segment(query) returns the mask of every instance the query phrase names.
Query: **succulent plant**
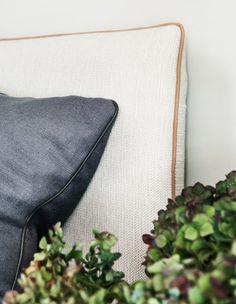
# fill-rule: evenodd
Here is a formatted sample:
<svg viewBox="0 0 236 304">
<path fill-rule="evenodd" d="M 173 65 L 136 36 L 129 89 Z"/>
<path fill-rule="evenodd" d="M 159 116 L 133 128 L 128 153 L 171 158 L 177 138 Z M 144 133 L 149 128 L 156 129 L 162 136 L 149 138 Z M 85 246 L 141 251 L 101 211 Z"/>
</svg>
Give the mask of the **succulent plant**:
<svg viewBox="0 0 236 304">
<path fill-rule="evenodd" d="M 197 183 L 193 186 L 185 188 L 175 201 L 169 200 L 166 209 L 158 212 L 158 219 L 154 221 L 154 227 L 150 235 L 144 235 L 143 240 L 148 246 L 147 255 L 144 263 L 146 267 L 147 279 L 129 284 L 123 279 L 124 274 L 113 269 L 114 264 L 121 254 L 111 251 L 118 240 L 111 233 L 94 231 L 94 239 L 90 244 L 88 253 L 84 255 L 81 245 L 70 247 L 63 241 L 63 234 L 60 224 L 55 225 L 54 229 L 49 231 L 48 238 L 43 237 L 39 244 L 40 251 L 34 255 L 34 259 L 21 276 L 19 280 L 21 292 L 11 291 L 5 294 L 4 304 L 107 304 L 111 303 L 124 304 L 236 304 L 236 172 L 234 171 L 227 175 L 225 180 L 218 182 L 214 188 Z"/>
</svg>

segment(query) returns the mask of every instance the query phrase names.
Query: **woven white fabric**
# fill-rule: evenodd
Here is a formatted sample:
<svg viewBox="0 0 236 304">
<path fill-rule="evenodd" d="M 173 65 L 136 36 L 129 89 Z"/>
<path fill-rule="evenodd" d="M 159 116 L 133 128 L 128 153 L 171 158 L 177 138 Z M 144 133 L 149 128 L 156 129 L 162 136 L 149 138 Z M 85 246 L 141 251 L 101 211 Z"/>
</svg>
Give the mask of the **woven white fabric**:
<svg viewBox="0 0 236 304">
<path fill-rule="evenodd" d="M 180 52 L 181 30 L 175 25 L 120 32 L 100 33 L 41 39 L 0 42 L 0 91 L 10 95 L 21 96 L 53 96 L 74 94 L 85 96 L 102 97 L 114 99 L 119 105 L 120 111 L 105 152 L 98 169 L 86 193 L 65 228 L 66 239 L 72 243 L 80 241 L 87 243 L 92 237 L 92 229 L 95 228 L 112 232 L 120 239 L 116 249 L 124 254 L 116 268 L 125 271 L 128 281 L 144 277 L 144 269 L 141 265 L 147 247 L 142 242 L 141 235 L 150 231 L 158 210 L 165 207 L 167 200 L 171 195 L 171 173 L 173 125 L 176 91 L 177 63 Z M 184 179 L 185 100 L 186 96 L 186 72 L 183 58 L 181 79 L 177 149 L 176 176 L 176 188 L 178 192 L 182 187 Z"/>
</svg>

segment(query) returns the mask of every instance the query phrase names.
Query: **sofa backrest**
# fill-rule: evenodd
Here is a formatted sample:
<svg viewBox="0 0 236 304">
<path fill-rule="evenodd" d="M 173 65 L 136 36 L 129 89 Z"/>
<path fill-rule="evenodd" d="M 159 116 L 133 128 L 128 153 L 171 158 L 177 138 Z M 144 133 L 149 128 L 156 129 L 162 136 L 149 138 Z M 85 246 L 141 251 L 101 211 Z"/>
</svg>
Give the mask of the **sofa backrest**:
<svg viewBox="0 0 236 304">
<path fill-rule="evenodd" d="M 186 183 L 191 184 L 197 181 L 201 181 L 205 183 L 213 183 L 222 178 L 225 174 L 235 167 L 236 144 L 234 138 L 236 103 L 236 92 L 235 88 L 236 76 L 236 48 L 235 33 L 236 23 L 235 14 L 236 4 L 235 0 L 200 0 L 196 1 L 182 0 L 175 1 L 171 0 L 121 0 L 117 1 L 103 0 L 96 1 L 90 0 L 85 1 L 79 0 L 62 1 L 52 0 L 43 0 L 36 2 L 29 0 L 19 1 L 5 1 L 1 4 L 0 37 L 30 35 L 77 31 L 84 31 L 111 28 L 124 28 L 141 26 L 171 21 L 178 21 L 184 25 L 188 39 L 188 68 L 190 87 L 188 95 L 187 150 Z"/>
<path fill-rule="evenodd" d="M 147 27 L 114 31 L 110 30 L 97 32 L 65 34 L 3 39 L 0 42 L 0 90 L 8 95 L 21 96 L 49 96 L 74 95 L 104 97 L 115 100 L 120 108 L 118 117 L 99 167 L 86 193 L 66 226 L 66 238 L 71 242 L 82 241 L 86 243 L 91 239 L 92 228 L 111 231 L 119 238 L 117 249 L 124 254 L 117 267 L 125 272 L 129 281 L 144 277 L 144 269 L 140 266 L 147 248 L 141 241 L 142 234 L 147 233 L 152 229 L 152 222 L 157 216 L 157 211 L 165 207 L 167 200 L 182 189 L 184 181 L 184 151 L 186 96 L 187 81 L 184 51 L 184 30 L 181 25 L 173 23 Z"/>
</svg>

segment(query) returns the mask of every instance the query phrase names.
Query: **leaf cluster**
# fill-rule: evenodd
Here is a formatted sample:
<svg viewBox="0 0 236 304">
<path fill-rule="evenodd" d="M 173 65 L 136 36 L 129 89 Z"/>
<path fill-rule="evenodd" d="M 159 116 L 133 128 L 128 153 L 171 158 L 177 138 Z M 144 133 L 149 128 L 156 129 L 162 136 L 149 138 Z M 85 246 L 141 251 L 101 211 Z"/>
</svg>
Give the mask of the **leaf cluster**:
<svg viewBox="0 0 236 304">
<path fill-rule="evenodd" d="M 122 255 L 112 250 L 118 240 L 111 233 L 94 231 L 94 239 L 90 244 L 88 253 L 84 254 L 81 245 L 70 247 L 64 242 L 62 230 L 59 223 L 50 231 L 48 238 L 43 237 L 39 244 L 40 251 L 34 255 L 34 259 L 21 276 L 19 280 L 21 292 L 11 291 L 5 294 L 4 304 L 107 304 L 111 303 L 126 304 L 236 304 L 236 172 L 234 171 L 227 175 L 225 180 L 217 183 L 215 187 L 207 186 L 197 183 L 191 187 L 186 187 L 175 200 L 169 200 L 166 209 L 158 212 L 158 219 L 153 222 L 154 227 L 150 235 L 143 235 L 143 240 L 148 246 L 147 254 L 144 264 L 146 268 L 147 279 L 129 284 L 124 280 L 124 273 L 114 270 L 114 264 Z"/>
</svg>

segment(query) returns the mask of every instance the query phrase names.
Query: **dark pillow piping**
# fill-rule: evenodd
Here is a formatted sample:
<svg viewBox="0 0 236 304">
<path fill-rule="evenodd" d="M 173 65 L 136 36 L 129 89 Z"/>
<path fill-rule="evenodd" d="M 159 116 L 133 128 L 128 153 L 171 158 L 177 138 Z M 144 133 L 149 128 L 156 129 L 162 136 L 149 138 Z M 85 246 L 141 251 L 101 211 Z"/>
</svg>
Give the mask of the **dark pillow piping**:
<svg viewBox="0 0 236 304">
<path fill-rule="evenodd" d="M 95 143 L 91 149 L 88 153 L 83 161 L 79 167 L 65 185 L 64 187 L 59 190 L 59 191 L 46 201 L 36 208 L 33 211 L 28 217 L 26 220 L 24 227 L 22 231 L 22 235 L 21 239 L 20 250 L 17 266 L 15 276 L 11 289 L 14 289 L 17 282 L 18 277 L 21 266 L 22 257 L 23 257 L 24 246 L 25 236 L 28 224 L 34 215 L 43 207 L 54 200 L 64 192 L 74 179 L 80 172 L 87 161 L 98 145 L 110 127 L 114 122 L 117 116 L 118 112 L 118 106 L 116 102 L 112 100 L 111 100 L 115 108 L 115 110 L 114 114 L 103 130 Z"/>
</svg>

